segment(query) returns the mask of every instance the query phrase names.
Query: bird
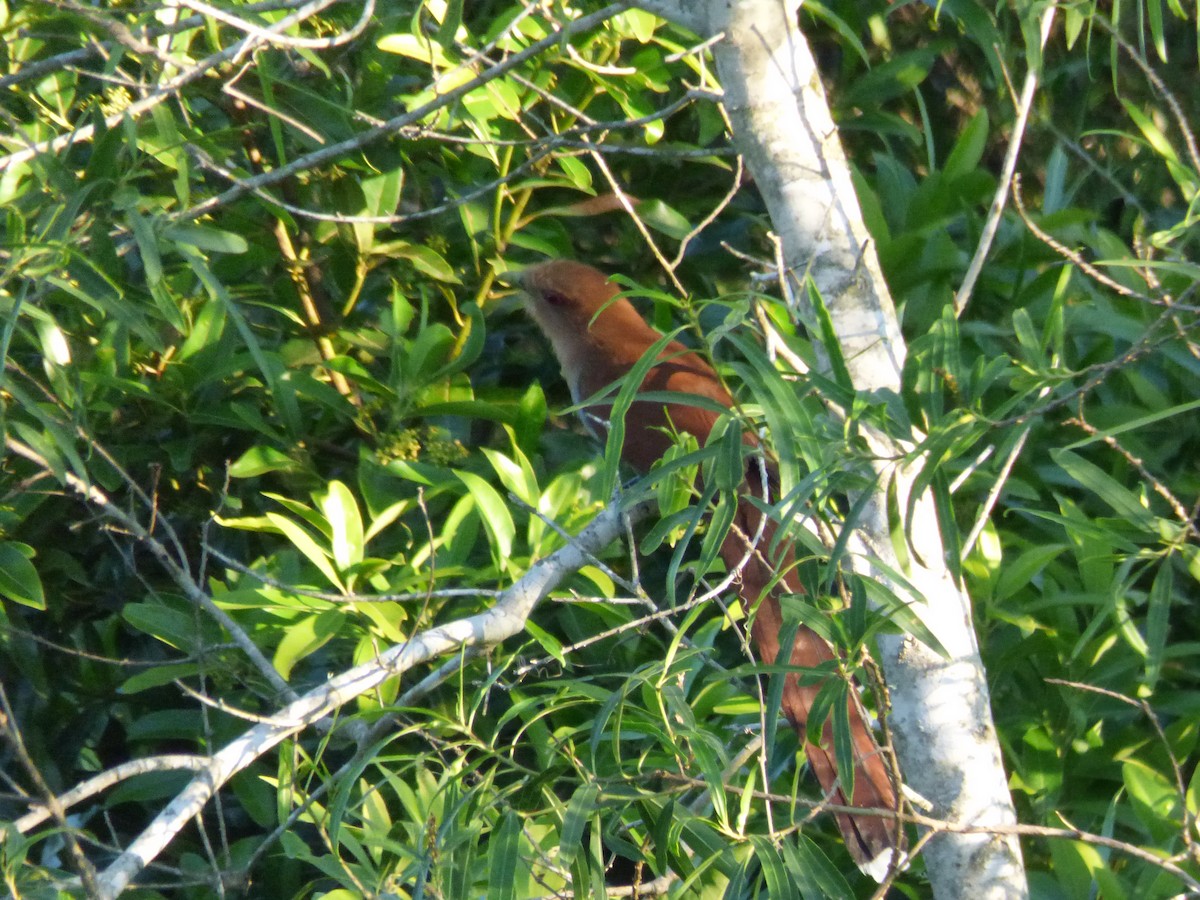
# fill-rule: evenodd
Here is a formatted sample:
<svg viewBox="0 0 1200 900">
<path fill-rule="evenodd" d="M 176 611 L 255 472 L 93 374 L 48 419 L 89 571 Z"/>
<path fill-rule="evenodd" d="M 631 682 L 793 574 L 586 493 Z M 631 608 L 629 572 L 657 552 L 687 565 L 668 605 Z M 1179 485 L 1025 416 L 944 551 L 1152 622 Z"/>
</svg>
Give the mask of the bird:
<svg viewBox="0 0 1200 900">
<path fill-rule="evenodd" d="M 526 310 L 549 341 L 576 406 L 584 403 L 627 375 L 663 335 L 649 326 L 616 284 L 597 268 L 574 260 L 554 259 L 509 274 L 506 280 L 522 289 Z M 839 658 L 829 643 L 806 625 L 798 626 L 789 652 L 781 656 L 780 638 L 784 625 L 779 593 L 804 593 L 795 570 L 791 543 L 784 540 L 772 559 L 768 554 L 778 525 L 754 501 L 769 496 L 774 467 L 752 456 L 747 462 L 733 524 L 719 551 L 728 571 L 733 572 L 745 610 L 753 611 L 751 635 L 758 656 L 766 665 L 784 661 L 799 670 L 826 669 Z M 714 407 L 734 408 L 734 401 L 707 360 L 674 339 L 663 346 L 639 388 L 639 393 L 656 393 L 656 399 L 635 400 L 626 412 L 621 460 L 642 475 L 674 444 L 676 432 L 691 434 L 703 448 L 719 416 Z M 830 804 L 897 811 L 896 786 L 854 689 L 846 691 L 855 770 L 850 803 L 839 778 L 831 724 L 826 724 L 818 741 L 809 740 L 807 721 L 822 683 L 787 674 L 780 706 L 805 748 L 810 766 Z M 892 865 L 900 861 L 896 817 L 834 813 L 850 854 L 861 869 L 880 881 Z M 580 409 L 585 425 L 600 437 L 611 412 L 611 402 L 598 402 Z M 742 441 L 756 447 L 759 439 L 747 430 Z M 666 391 L 677 395 L 665 400 L 657 393 Z M 683 394 L 699 399 L 692 405 Z"/>
</svg>

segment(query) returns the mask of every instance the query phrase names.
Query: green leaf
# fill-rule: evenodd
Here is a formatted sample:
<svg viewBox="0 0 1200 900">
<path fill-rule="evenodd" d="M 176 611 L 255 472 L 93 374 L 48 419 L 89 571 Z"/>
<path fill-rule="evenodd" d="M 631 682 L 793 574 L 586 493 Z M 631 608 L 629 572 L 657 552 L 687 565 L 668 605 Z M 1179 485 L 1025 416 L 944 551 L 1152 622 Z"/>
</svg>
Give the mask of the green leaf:
<svg viewBox="0 0 1200 900">
<path fill-rule="evenodd" d="M 467 488 L 478 510 L 485 529 L 490 537 L 494 559 L 500 568 L 507 570 L 512 550 L 512 544 L 515 534 L 515 526 L 507 503 L 490 483 L 472 472 L 462 471 L 455 471 L 455 475 Z"/>
<path fill-rule="evenodd" d="M 735 491 L 720 492 L 717 504 L 712 510 L 702 543 L 698 571 L 706 572 L 711 568 L 720 552 L 721 546 L 732 527 L 737 514 L 739 500 Z"/>
<path fill-rule="evenodd" d="M 774 747 L 781 714 L 782 699 L 789 673 L 785 671 L 776 671 L 771 673 L 768 684 L 768 691 L 765 698 L 763 711 L 765 719 L 764 747 Z M 785 616 L 779 638 L 781 648 L 794 646 L 796 633 L 801 624 L 792 616 L 787 615 L 785 610 Z M 784 662 L 788 661 L 790 657 L 784 656 Z"/>
<path fill-rule="evenodd" d="M 1001 568 L 995 589 L 995 598 L 1000 601 L 1010 598 L 1019 591 L 1029 588 L 1034 578 L 1051 562 L 1070 547 L 1065 544 L 1048 544 L 1029 548 Z"/>
<path fill-rule="evenodd" d="M 778 461 L 779 489 L 781 497 L 790 497 L 798 485 L 798 468 L 802 458 L 802 450 L 796 439 L 796 426 L 807 419 L 794 387 L 783 380 L 779 372 L 758 346 L 740 335 L 730 334 L 729 339 L 738 349 L 749 365 L 735 364 L 733 368 L 746 384 L 747 392 L 761 405 L 775 457 Z"/>
<path fill-rule="evenodd" d="M 538 643 L 543 649 L 561 665 L 566 665 L 566 659 L 561 642 L 551 634 L 531 620 L 526 620 L 525 629 Z"/>
<path fill-rule="evenodd" d="M 1153 529 L 1155 525 L 1155 518 L 1138 497 L 1097 466 L 1070 451 L 1053 448 L 1050 453 L 1052 459 L 1069 475 L 1086 488 L 1099 499 L 1105 502 L 1120 516 L 1142 528 Z"/>
<path fill-rule="evenodd" d="M 585 825 L 594 812 L 600 793 L 599 787 L 591 782 L 585 782 L 576 788 L 568 805 L 560 832 L 559 851 L 559 864 L 569 867 L 579 851 Z"/>
<path fill-rule="evenodd" d="M 515 460 L 491 448 L 480 448 L 506 488 L 520 500 L 531 507 L 537 507 L 540 492 L 537 484 L 536 475 L 528 461 L 515 444 L 515 437 L 511 429 L 507 429 L 514 442 L 514 453 L 519 458 Z"/>
<path fill-rule="evenodd" d="M 132 694 L 174 683 L 178 680 L 186 680 L 202 671 L 201 664 L 190 662 L 184 663 L 156 666 L 136 674 L 122 682 L 119 688 L 121 694 Z"/>
<path fill-rule="evenodd" d="M 635 8 L 626 10 L 612 19 L 612 26 L 617 29 L 626 29 L 638 42 L 645 43 L 650 41 L 660 21 L 656 16 L 649 12 Z"/>
<path fill-rule="evenodd" d="M 517 869 L 520 862 L 519 854 L 521 825 L 518 816 L 511 809 L 504 813 L 498 827 L 493 830 L 491 839 L 488 843 L 488 881 L 487 900 L 515 900 L 516 894 Z"/>
<path fill-rule="evenodd" d="M 1167 641 L 1170 625 L 1170 616 L 1174 586 L 1174 576 L 1170 557 L 1160 566 L 1149 593 L 1146 617 L 1146 635 L 1147 655 L 1145 669 L 1144 696 L 1153 697 L 1162 672 L 1167 648 Z"/>
<path fill-rule="evenodd" d="M 943 168 L 943 174 L 948 178 L 953 179 L 969 174 L 977 168 L 982 158 L 988 137 L 989 119 L 986 108 L 980 108 L 959 136 Z"/>
<path fill-rule="evenodd" d="M 272 661 L 276 669 L 285 680 L 289 678 L 295 665 L 324 645 L 338 633 L 346 619 L 345 613 L 339 608 L 304 617 L 289 625 L 278 645 Z"/>
<path fill-rule="evenodd" d="M 178 243 L 183 243 L 204 251 L 231 254 L 242 254 L 248 251 L 249 245 L 245 238 L 231 232 L 209 226 L 190 224 L 174 224 L 163 229 L 163 236 Z"/>
<path fill-rule="evenodd" d="M 1012 315 L 1012 319 L 1014 334 L 1025 353 L 1025 357 L 1031 364 L 1039 366 L 1044 364 L 1041 341 L 1035 330 L 1029 312 L 1022 308 L 1017 308 Z"/>
<path fill-rule="evenodd" d="M 254 478 L 273 471 L 298 472 L 302 470 L 301 466 L 289 456 L 270 446 L 257 445 L 247 450 L 229 466 L 229 473 L 231 478 Z"/>
<path fill-rule="evenodd" d="M 687 218 L 659 199 L 654 199 L 640 202 L 636 205 L 635 210 L 639 218 L 651 228 L 676 240 L 683 240 L 694 229 Z"/>
<path fill-rule="evenodd" d="M 204 257 L 183 244 L 178 249 L 213 300 L 222 304 L 225 311 L 233 321 L 247 349 L 270 387 L 270 399 L 292 435 L 301 435 L 305 430 L 290 377 L 277 354 L 265 351 L 262 344 L 221 280 L 217 278 Z"/>
<path fill-rule="evenodd" d="M 195 615 L 166 606 L 159 602 L 127 603 L 122 611 L 122 618 L 135 628 L 186 653 L 191 653 L 197 644 L 196 623 Z"/>
<path fill-rule="evenodd" d="M 1152 411 L 1124 422 L 1118 425 L 1097 431 L 1073 443 L 1067 445 L 1063 450 L 1075 450 L 1093 443 L 1106 440 L 1132 430 L 1137 430 L 1163 420 L 1180 416 L 1200 408 L 1200 398 Z"/>
<path fill-rule="evenodd" d="M 650 369 L 659 362 L 662 351 L 675 337 L 676 333 L 665 334 L 647 349 L 622 380 L 610 413 L 609 428 L 604 457 L 604 469 L 601 489 L 604 496 L 611 496 L 617 481 L 621 450 L 624 444 L 625 432 L 625 417 Z M 607 394 L 607 389 L 579 404 L 580 409 L 591 406 L 601 397 Z"/>
<path fill-rule="evenodd" d="M 402 55 L 429 64 L 435 64 L 439 67 L 448 67 L 454 64 L 440 44 L 426 37 L 407 33 L 399 33 L 382 36 L 375 45 L 384 52 Z"/>
<path fill-rule="evenodd" d="M 1121 768 L 1123 780 L 1138 817 L 1157 841 L 1177 836 L 1180 797 L 1172 779 L 1142 760 L 1132 759 L 1123 763 Z"/>
<path fill-rule="evenodd" d="M 831 376 L 842 390 L 853 393 L 855 388 L 843 355 L 839 338 L 828 309 L 813 280 L 809 278 L 806 283 L 806 291 L 819 328 L 822 346 L 828 359 Z"/>
<path fill-rule="evenodd" d="M 887 101 L 907 92 L 925 80 L 934 61 L 940 52 L 937 47 L 931 46 L 917 50 L 900 53 L 849 84 L 839 95 L 839 104 L 844 107 L 859 106 L 871 109 L 880 106 Z"/>
<path fill-rule="evenodd" d="M 789 870 L 802 896 L 816 900 L 839 897 L 853 897 L 854 893 L 839 869 L 820 848 L 817 844 L 801 833 L 796 833 L 794 843 L 788 842 L 783 845 L 783 854 Z"/>
<path fill-rule="evenodd" d="M 412 263 L 413 267 L 423 274 L 442 282 L 457 284 L 461 283 L 453 268 L 442 255 L 428 246 L 403 242 L 392 242 L 392 243 L 376 245 L 373 250 L 374 254 L 405 259 Z"/>
<path fill-rule="evenodd" d="M 755 856 L 761 868 L 767 887 L 767 896 L 772 900 L 800 900 L 796 887 L 779 852 L 769 839 L 761 835 L 750 835 L 750 841 L 754 849 Z"/>
<path fill-rule="evenodd" d="M 362 519 L 354 496 L 342 481 L 331 481 L 325 493 L 317 497 L 320 508 L 329 524 L 332 534 L 331 548 L 334 562 L 342 572 L 364 559 L 364 540 Z"/>
<path fill-rule="evenodd" d="M 744 463 L 743 452 L 746 448 L 740 429 L 735 421 L 729 415 L 724 415 L 714 425 L 708 439 L 709 445 L 717 442 L 718 452 L 712 468 L 713 473 L 712 482 L 719 491 L 734 491 L 741 485 L 745 477 L 746 466 Z"/>
<path fill-rule="evenodd" d="M 335 569 L 330 563 L 330 554 L 317 544 L 308 531 L 289 518 L 273 511 L 267 511 L 266 516 L 267 521 L 293 544 L 328 580 L 340 590 L 346 590 Z"/>
<path fill-rule="evenodd" d="M 1121 883 L 1107 866 L 1105 853 L 1097 846 L 1080 841 L 1055 840 L 1048 842 L 1053 861 L 1053 868 L 1063 886 L 1071 897 L 1099 896 L 1123 900 L 1129 895 L 1121 888 Z"/>
<path fill-rule="evenodd" d="M 848 695 L 849 688 L 844 681 L 837 679 L 830 682 L 833 687 L 832 723 L 835 754 L 843 793 L 847 797 L 853 797 L 855 776 L 854 749 L 849 710 L 850 699 Z"/>
<path fill-rule="evenodd" d="M 0 595 L 20 604 L 41 610 L 46 610 L 44 591 L 37 569 L 31 561 L 36 552 L 27 544 L 10 541 L 0 542 Z"/>
</svg>

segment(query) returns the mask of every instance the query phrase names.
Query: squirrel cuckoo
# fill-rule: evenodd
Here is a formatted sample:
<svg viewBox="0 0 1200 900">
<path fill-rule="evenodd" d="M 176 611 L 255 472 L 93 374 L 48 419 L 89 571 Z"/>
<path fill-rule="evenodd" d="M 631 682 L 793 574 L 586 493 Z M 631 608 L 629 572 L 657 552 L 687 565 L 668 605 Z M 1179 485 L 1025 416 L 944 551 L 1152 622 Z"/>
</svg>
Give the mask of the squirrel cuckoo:
<svg viewBox="0 0 1200 900">
<path fill-rule="evenodd" d="M 627 374 L 661 335 L 646 324 L 633 306 L 600 271 L 576 261 L 553 260 L 509 276 L 525 292 L 527 309 L 551 343 L 576 404 L 582 402 Z M 763 497 L 762 468 L 754 459 L 746 467 L 742 496 L 732 527 L 720 550 L 728 570 L 741 572 L 737 587 L 747 612 L 753 611 L 751 633 L 760 658 L 769 665 L 780 658 L 780 634 L 783 624 L 778 592 L 804 593 L 794 570 L 794 556 L 788 544 L 773 563 L 765 555 L 775 533 L 776 523 L 766 519 L 748 495 Z M 834 804 L 891 810 L 897 809 L 895 790 L 881 754 L 853 690 L 849 691 L 849 718 L 855 765 L 852 803 L 848 803 L 840 786 L 830 723 L 817 744 L 806 740 L 806 724 L 820 684 L 800 683 L 795 674 L 788 674 L 783 692 L 782 709 L 805 746 L 808 760 L 827 798 Z M 681 401 L 635 401 L 626 414 L 622 459 L 642 474 L 672 445 L 671 430 L 692 434 L 703 447 L 718 416 L 713 410 Z M 709 363 L 674 340 L 665 347 L 642 383 L 642 391 L 666 391 L 698 396 L 732 408 L 733 402 Z M 886 817 L 837 814 L 836 819 L 851 855 L 862 869 L 881 881 L 897 847 L 896 822 Z M 800 625 L 785 661 L 801 670 L 817 667 L 837 658 L 828 643 L 811 629 Z M 589 428 L 608 419 L 610 407 L 597 404 L 581 411 Z M 758 444 L 751 433 L 743 440 Z"/>
</svg>

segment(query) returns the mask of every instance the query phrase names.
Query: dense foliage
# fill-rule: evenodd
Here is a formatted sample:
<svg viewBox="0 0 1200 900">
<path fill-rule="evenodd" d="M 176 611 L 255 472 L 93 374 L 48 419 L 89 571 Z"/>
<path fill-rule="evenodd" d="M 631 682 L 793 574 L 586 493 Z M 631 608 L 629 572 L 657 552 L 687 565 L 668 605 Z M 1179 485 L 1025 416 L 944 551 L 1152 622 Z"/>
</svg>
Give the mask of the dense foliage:
<svg viewBox="0 0 1200 900">
<path fill-rule="evenodd" d="M 5 884 L 15 897 L 48 897 L 119 854 L 192 776 L 177 759 L 121 781 L 19 834 L 13 824 L 37 802 L 126 761 L 215 751 L 297 694 L 430 626 L 480 611 L 603 507 L 614 474 L 564 410 L 571 403 L 546 346 L 496 274 L 548 256 L 577 257 L 629 277 L 648 317 L 709 350 L 748 411 L 773 424 L 806 514 L 836 529 L 848 519 L 846 455 L 865 452 L 820 397 L 846 385 L 783 377 L 760 348 L 752 305 L 763 304 L 799 357 L 812 362 L 815 336 L 794 331 L 776 292 L 770 224 L 730 145 L 712 67 L 693 37 L 635 8 L 555 31 L 599 5 L 430 2 L 364 7 L 350 3 L 147 4 L 1 3 L 0 428 L 0 663 Z M 804 25 L 815 46 L 910 349 L 904 398 L 841 397 L 850 416 L 926 436 L 918 457 L 971 597 L 1020 820 L 1106 838 L 1027 837 L 1023 844 L 1036 897 L 1172 897 L 1200 874 L 1195 852 L 1200 695 L 1196 691 L 1200 389 L 1195 221 L 1200 161 L 1187 115 L 1200 107 L 1195 31 L 1176 3 L 1153 0 L 1113 23 L 1088 6 L 1062 10 L 1041 54 L 1038 8 L 833 2 L 805 4 Z M 852 869 L 827 815 L 809 819 L 811 788 L 794 735 L 772 722 L 770 692 L 738 638 L 737 609 L 707 601 L 685 478 L 653 482 L 667 519 L 637 532 L 644 557 L 615 546 L 572 578 L 529 622 L 525 638 L 392 680 L 251 763 L 140 879 L 143 895 L 551 897 L 570 883 L 579 896 L 621 886 L 678 896 L 869 896 L 875 886 Z M 1013 134 L 1014 95 L 1031 65 L 1042 72 L 1018 165 L 1021 186 L 962 315 L 953 311 Z M 830 634 L 852 651 L 892 622 L 864 610 L 865 586 L 813 538 L 803 571 L 815 602 L 848 607 Z M 924 895 L 920 857 L 893 890 Z"/>
</svg>

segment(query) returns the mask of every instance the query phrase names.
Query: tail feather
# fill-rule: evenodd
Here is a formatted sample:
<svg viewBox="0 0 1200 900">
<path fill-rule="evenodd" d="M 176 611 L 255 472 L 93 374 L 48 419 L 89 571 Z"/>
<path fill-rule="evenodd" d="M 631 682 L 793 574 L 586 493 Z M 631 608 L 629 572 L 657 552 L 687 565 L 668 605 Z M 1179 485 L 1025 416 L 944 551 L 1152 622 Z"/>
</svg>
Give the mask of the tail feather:
<svg viewBox="0 0 1200 900">
<path fill-rule="evenodd" d="M 751 634 L 761 660 L 769 665 L 782 658 L 799 669 L 814 669 L 837 658 L 825 639 L 803 624 L 797 629 L 790 651 L 782 655 L 779 641 L 784 622 L 779 600 L 780 584 L 773 585 L 776 570 L 781 573 L 782 591 L 804 593 L 792 570 L 794 558 L 790 547 L 779 553 L 773 566 L 766 556 L 775 534 L 775 523 L 764 517 L 748 498 L 742 498 L 734 524 L 720 551 L 728 569 L 740 571 L 739 593 L 748 610 L 755 609 Z M 800 682 L 795 674 L 787 674 L 781 704 L 784 713 L 805 746 L 807 758 L 829 803 L 893 811 L 897 809 L 896 794 L 885 758 L 869 726 L 855 690 L 848 691 L 848 714 L 855 766 L 851 802 L 847 800 L 837 768 L 833 730 L 829 723 L 822 729 L 819 743 L 808 742 L 807 723 L 821 684 Z M 848 849 L 859 866 L 880 880 L 898 847 L 897 824 L 893 818 L 836 813 L 835 817 Z"/>
</svg>

